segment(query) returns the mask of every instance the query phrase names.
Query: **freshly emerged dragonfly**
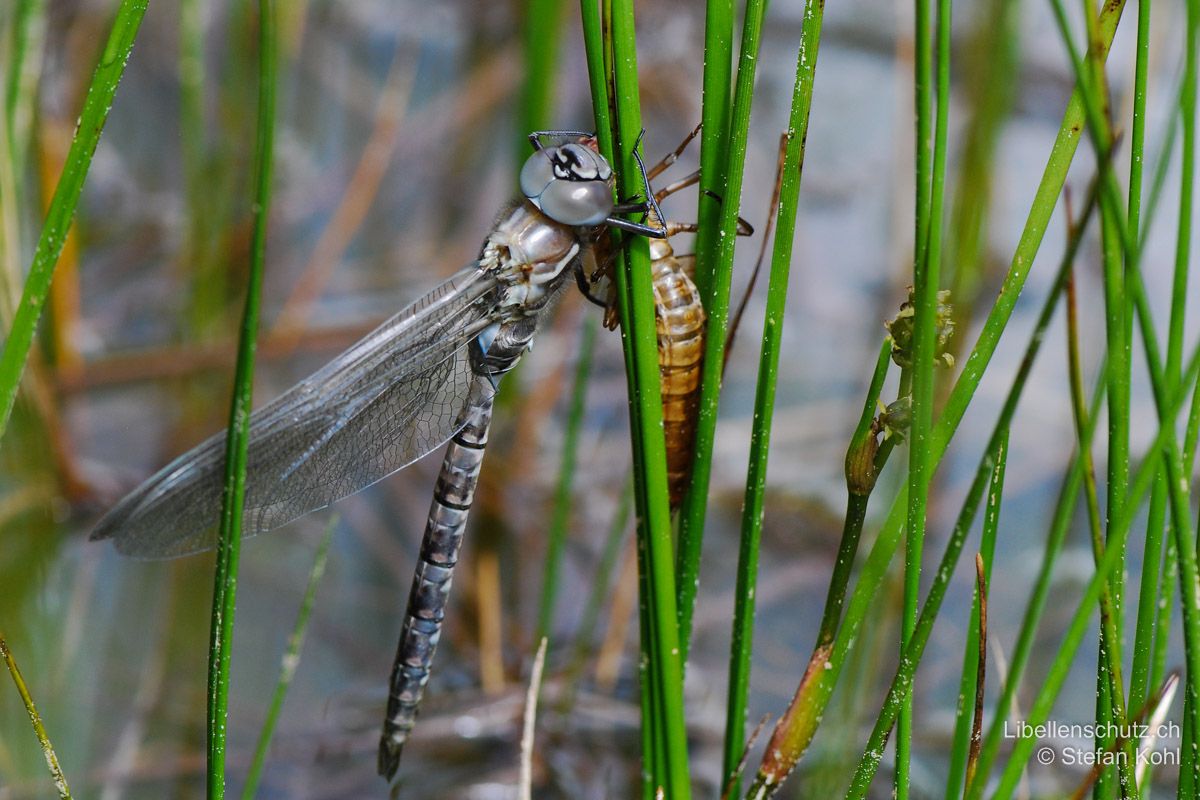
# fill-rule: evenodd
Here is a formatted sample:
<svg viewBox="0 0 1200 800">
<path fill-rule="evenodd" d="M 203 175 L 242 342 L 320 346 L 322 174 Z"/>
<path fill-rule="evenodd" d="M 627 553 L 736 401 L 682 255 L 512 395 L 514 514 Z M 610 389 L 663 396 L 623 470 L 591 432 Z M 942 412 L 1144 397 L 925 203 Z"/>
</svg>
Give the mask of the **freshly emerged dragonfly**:
<svg viewBox="0 0 1200 800">
<path fill-rule="evenodd" d="M 613 173 L 588 133 L 552 130 L 529 135 L 534 151 L 520 171 L 521 196 L 505 207 L 483 245 L 478 260 L 387 321 L 320 370 L 251 416 L 244 518 L 245 536 L 268 531 L 368 486 L 449 441 L 433 497 L 393 669 L 378 761 L 379 772 L 390 779 L 397 771 L 402 747 L 413 727 L 444 618 L 449 589 L 484 452 L 497 384 L 527 351 L 545 313 L 573 275 L 585 287 L 581 257 L 606 227 L 660 239 L 667 235 L 642 166 L 646 200 L 619 204 L 613 201 Z M 119 553 L 144 558 L 171 558 L 215 547 L 223 486 L 224 432 L 177 458 L 118 503 L 98 524 L 91 539 L 112 539 Z M 644 222 L 623 218 L 641 212 Z"/>
</svg>

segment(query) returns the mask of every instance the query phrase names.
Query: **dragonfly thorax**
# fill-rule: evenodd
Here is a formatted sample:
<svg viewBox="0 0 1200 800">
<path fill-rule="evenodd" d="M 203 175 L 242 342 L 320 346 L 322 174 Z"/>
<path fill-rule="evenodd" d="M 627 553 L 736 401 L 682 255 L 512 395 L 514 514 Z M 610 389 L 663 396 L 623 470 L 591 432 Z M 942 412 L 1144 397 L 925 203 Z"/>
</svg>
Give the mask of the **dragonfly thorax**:
<svg viewBox="0 0 1200 800">
<path fill-rule="evenodd" d="M 555 221 L 540 211 L 531 201 L 519 203 L 501 218 L 486 241 L 480 256 L 480 267 L 494 272 L 505 286 L 499 307 L 518 316 L 536 312 L 556 291 L 563 277 L 579 254 L 582 241 L 577 227 Z"/>
</svg>

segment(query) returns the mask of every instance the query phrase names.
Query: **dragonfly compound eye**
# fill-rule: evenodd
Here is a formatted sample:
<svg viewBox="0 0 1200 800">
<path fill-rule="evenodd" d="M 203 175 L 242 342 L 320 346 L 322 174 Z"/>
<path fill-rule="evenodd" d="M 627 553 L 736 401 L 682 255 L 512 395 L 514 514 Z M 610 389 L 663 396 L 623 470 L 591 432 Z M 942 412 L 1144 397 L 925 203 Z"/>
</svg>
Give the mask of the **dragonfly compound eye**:
<svg viewBox="0 0 1200 800">
<path fill-rule="evenodd" d="M 599 225 L 614 209 L 610 184 L 611 170 L 602 156 L 581 145 L 571 143 L 555 147 L 542 149 L 532 154 L 523 166 L 520 177 L 521 190 L 525 197 L 552 219 L 563 224 L 578 226 Z"/>
</svg>

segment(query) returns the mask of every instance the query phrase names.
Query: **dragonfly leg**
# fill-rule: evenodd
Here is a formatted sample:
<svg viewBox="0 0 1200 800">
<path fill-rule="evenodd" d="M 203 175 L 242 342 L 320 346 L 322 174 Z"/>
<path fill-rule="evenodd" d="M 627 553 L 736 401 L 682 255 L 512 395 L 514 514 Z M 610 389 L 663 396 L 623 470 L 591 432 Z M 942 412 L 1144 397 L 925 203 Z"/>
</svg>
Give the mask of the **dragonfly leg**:
<svg viewBox="0 0 1200 800">
<path fill-rule="evenodd" d="M 582 260 L 576 262 L 574 270 L 576 282 L 581 292 L 587 300 L 603 308 L 608 308 L 609 304 L 607 300 L 598 297 L 592 293 L 591 285 L 588 280 Z"/>
<path fill-rule="evenodd" d="M 655 199 L 659 204 L 672 195 L 699 182 L 700 174 L 698 170 L 660 189 L 654 193 Z M 696 223 L 675 223 L 667 222 L 668 237 L 678 232 L 696 232 Z M 737 220 L 737 226 L 736 235 L 741 236 L 748 236 L 753 235 L 754 229 L 750 222 L 739 216 Z M 705 195 L 712 197 L 719 203 L 723 202 L 721 196 L 709 190 L 703 190 Z"/>
<path fill-rule="evenodd" d="M 662 225 L 655 226 L 642 223 L 638 223 L 623 219 L 619 217 L 611 216 L 603 221 L 608 226 L 647 237 L 661 239 L 666 238 L 667 234 L 665 229 Z"/>
<path fill-rule="evenodd" d="M 702 128 L 702 121 L 690 132 L 676 148 L 676 149 L 662 158 L 661 160 L 648 170 L 648 178 L 652 180 L 675 163 L 693 140 L 700 132 Z"/>
</svg>

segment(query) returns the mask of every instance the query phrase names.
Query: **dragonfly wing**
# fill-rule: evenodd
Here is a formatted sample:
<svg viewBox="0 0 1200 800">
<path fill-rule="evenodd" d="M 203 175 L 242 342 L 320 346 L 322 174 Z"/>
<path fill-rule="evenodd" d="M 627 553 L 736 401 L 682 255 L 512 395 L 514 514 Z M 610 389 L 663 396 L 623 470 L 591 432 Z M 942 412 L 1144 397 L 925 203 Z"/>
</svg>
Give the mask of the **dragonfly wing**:
<svg viewBox="0 0 1200 800">
<path fill-rule="evenodd" d="M 492 276 L 470 267 L 389 320 L 352 347 L 251 417 L 243 533 L 248 536 L 269 530 L 366 487 L 428 453 L 454 435 L 462 425 L 459 414 L 467 402 L 473 381 L 467 345 L 490 323 L 496 285 Z M 143 558 L 169 558 L 212 548 L 216 543 L 224 480 L 225 432 L 219 433 L 165 467 L 114 507 L 99 523 L 91 538 L 113 538 L 119 552 Z"/>
</svg>

